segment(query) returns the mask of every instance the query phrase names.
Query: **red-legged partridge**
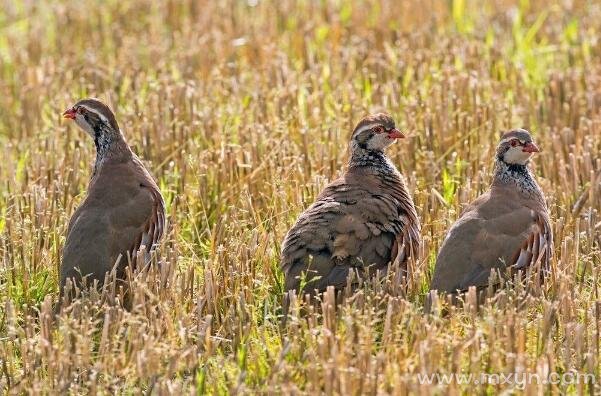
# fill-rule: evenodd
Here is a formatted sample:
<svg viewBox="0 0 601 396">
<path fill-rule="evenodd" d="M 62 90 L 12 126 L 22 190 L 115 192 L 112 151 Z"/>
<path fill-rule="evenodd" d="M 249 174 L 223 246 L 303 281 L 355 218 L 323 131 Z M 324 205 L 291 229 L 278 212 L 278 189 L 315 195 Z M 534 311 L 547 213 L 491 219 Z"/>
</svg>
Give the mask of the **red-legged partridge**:
<svg viewBox="0 0 601 396">
<path fill-rule="evenodd" d="M 83 99 L 62 114 L 66 118 L 74 120 L 77 125 L 93 138 L 97 153 L 93 174 L 89 183 L 87 196 L 70 220 L 60 271 L 61 292 L 68 278 L 72 278 L 76 284 L 80 284 L 82 276 L 87 277 L 87 283 L 91 285 L 95 279 L 102 285 L 106 275 L 118 261 L 117 276 L 120 280 L 124 275 L 123 271 L 131 258 L 135 258 L 139 249 L 144 249 L 144 256 L 148 259 L 150 251 L 155 248 L 162 236 L 165 226 L 165 216 L 164 201 L 157 185 L 138 157 L 133 153 L 127 144 L 112 111 L 108 106 L 96 99 Z"/>
<path fill-rule="evenodd" d="M 471 285 L 480 288 L 488 285 L 491 271 L 498 270 L 503 277 L 508 268 L 514 271 L 525 269 L 534 265 L 540 265 L 541 275 L 548 270 L 553 247 L 552 232 L 545 197 L 527 166 L 532 155 L 539 151 L 527 130 L 517 129 L 504 134 L 497 148 L 493 182 L 489 190 L 469 205 L 451 228 L 439 252 L 430 289 L 448 293 L 465 292 Z"/>
<path fill-rule="evenodd" d="M 285 275 L 285 289 L 311 293 L 325 290 L 327 286 L 345 287 L 350 271 L 354 272 L 360 277 L 373 276 L 378 270 L 384 275 L 391 264 L 397 262 L 404 270 L 410 256 L 416 258 L 420 241 L 420 225 L 412 198 L 407 189 L 402 176 L 391 161 L 385 156 L 384 150 L 398 138 L 404 138 L 403 134 L 395 128 L 394 120 L 387 114 L 380 113 L 365 117 L 358 123 L 353 132 L 350 144 L 350 157 L 348 168 L 342 177 L 328 185 L 309 208 L 301 214 L 297 221 L 287 234 L 283 243 L 281 258 L 281 267 Z"/>
</svg>

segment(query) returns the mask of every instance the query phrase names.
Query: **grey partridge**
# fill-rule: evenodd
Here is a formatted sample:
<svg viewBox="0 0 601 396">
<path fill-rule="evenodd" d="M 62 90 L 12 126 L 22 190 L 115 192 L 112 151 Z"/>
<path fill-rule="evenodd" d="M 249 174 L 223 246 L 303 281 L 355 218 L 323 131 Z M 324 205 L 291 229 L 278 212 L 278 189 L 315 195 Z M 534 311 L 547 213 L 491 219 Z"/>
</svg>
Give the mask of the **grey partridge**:
<svg viewBox="0 0 601 396">
<path fill-rule="evenodd" d="M 96 148 L 96 159 L 86 198 L 73 215 L 70 221 L 64 248 L 60 272 L 61 294 L 68 279 L 72 278 L 76 285 L 81 285 L 82 277 L 86 277 L 88 286 L 96 280 L 102 285 L 106 274 L 117 264 L 117 279 L 123 279 L 125 267 L 137 256 L 138 251 L 143 250 L 143 256 L 148 259 L 152 250 L 158 245 L 165 228 L 165 214 L 164 201 L 157 185 L 138 157 L 134 154 L 126 142 L 113 113 L 108 106 L 96 99 L 83 99 L 62 114 L 66 118 L 74 120 L 77 125 L 93 138 Z"/>
<path fill-rule="evenodd" d="M 374 275 L 378 271 L 384 275 L 391 264 L 397 262 L 404 271 L 409 257 L 417 258 L 418 248 L 420 241 L 420 225 L 412 198 L 407 189 L 403 177 L 383 151 L 398 138 L 404 138 L 403 134 L 395 128 L 395 121 L 388 114 L 378 113 L 364 118 L 355 126 L 350 143 L 350 158 L 347 169 L 342 177 L 329 184 L 319 195 L 314 203 L 302 213 L 295 224 L 288 232 L 283 243 L 281 258 L 281 267 L 285 275 L 285 289 L 311 294 L 325 290 L 329 285 L 341 290 L 346 285 L 350 271 L 363 278 Z"/>
<path fill-rule="evenodd" d="M 488 285 L 490 275 L 493 270 L 503 276 L 531 267 L 540 264 L 540 276 L 547 272 L 552 253 L 553 239 L 549 216 L 544 196 L 528 167 L 531 156 L 539 150 L 533 141 L 529 132 L 523 129 L 516 129 L 503 135 L 497 147 L 493 181 L 489 190 L 469 205 L 450 229 L 439 252 L 430 289 L 448 293 L 465 292 L 471 286 L 482 288 Z"/>
</svg>

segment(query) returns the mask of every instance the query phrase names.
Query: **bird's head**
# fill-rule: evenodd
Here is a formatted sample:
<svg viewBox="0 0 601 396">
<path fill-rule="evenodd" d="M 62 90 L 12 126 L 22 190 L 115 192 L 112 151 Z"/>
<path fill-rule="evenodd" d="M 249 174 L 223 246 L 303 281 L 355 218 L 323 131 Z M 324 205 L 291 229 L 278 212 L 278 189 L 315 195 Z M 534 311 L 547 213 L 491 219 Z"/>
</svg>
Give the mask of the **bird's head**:
<svg viewBox="0 0 601 396">
<path fill-rule="evenodd" d="M 88 98 L 79 101 L 74 105 L 63 113 L 64 118 L 73 119 L 80 128 L 94 138 L 106 131 L 119 132 L 119 127 L 115 117 L 111 109 L 99 100 L 94 98 Z"/>
<path fill-rule="evenodd" d="M 403 133 L 396 129 L 394 120 L 390 115 L 383 113 L 377 113 L 365 117 L 358 123 L 354 129 L 351 140 L 352 147 L 358 147 L 365 150 L 383 152 L 385 148 L 392 144 L 396 139 L 406 137 Z"/>
<path fill-rule="evenodd" d="M 523 129 L 516 129 L 503 134 L 497 148 L 497 159 L 504 162 L 509 165 L 526 165 L 533 154 L 540 151 L 534 142 L 529 132 Z"/>
</svg>

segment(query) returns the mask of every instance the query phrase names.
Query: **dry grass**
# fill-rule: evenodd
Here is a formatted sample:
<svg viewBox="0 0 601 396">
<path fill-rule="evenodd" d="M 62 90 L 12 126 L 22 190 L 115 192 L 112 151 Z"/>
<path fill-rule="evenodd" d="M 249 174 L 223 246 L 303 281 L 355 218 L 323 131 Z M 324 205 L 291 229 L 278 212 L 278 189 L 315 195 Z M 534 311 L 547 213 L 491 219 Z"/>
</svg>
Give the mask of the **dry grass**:
<svg viewBox="0 0 601 396">
<path fill-rule="evenodd" d="M 601 122 L 601 7 L 598 3 L 575 0 L 552 6 L 538 0 L 513 5 L 508 1 L 370 1 L 363 3 L 346 0 L 257 2 L 136 1 L 20 2 L 0 0 L 0 386 L 4 393 L 125 392 L 271 393 L 282 392 L 352 394 L 472 392 L 491 394 L 520 388 L 520 384 L 419 384 L 416 373 L 521 373 L 574 372 L 596 374 L 598 384 L 527 384 L 526 393 L 601 393 L 600 348 Z M 326 183 L 342 172 L 351 126 L 364 114 L 374 108 L 386 108 L 413 137 L 390 149 L 393 160 L 408 178 L 423 225 L 423 258 L 406 291 L 388 282 L 368 285 L 335 314 L 326 295 L 324 309 L 299 318 L 297 305 L 285 329 L 279 328 L 282 277 L 278 269 L 279 248 L 286 230 Z M 80 132 L 60 119 L 61 110 L 88 94 L 111 102 L 130 144 L 155 173 L 167 202 L 170 226 L 162 249 L 163 267 L 133 280 L 135 307 L 129 312 L 97 294 L 81 299 L 53 320 L 51 307 L 57 299 L 57 272 L 68 219 L 84 195 L 94 155 L 94 145 Z M 543 151 L 532 164 L 550 204 L 556 241 L 553 277 L 542 288 L 531 293 L 523 286 L 508 287 L 476 313 L 471 306 L 452 308 L 447 316 L 423 314 L 423 304 L 438 247 L 462 206 L 488 187 L 498 130 L 521 126 L 531 129 Z"/>
</svg>

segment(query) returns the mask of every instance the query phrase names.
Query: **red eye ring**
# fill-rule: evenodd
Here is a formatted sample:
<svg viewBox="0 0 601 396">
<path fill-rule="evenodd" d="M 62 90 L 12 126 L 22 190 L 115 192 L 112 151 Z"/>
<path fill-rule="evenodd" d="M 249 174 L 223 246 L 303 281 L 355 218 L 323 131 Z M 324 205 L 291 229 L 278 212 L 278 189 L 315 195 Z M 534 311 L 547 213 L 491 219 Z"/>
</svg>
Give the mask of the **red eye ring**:
<svg viewBox="0 0 601 396">
<path fill-rule="evenodd" d="M 514 140 L 511 141 L 511 146 L 513 147 L 517 146 L 518 142 L 518 141 L 514 139 Z"/>
<path fill-rule="evenodd" d="M 382 133 L 384 130 L 382 126 L 378 126 L 373 129 L 375 133 Z"/>
<path fill-rule="evenodd" d="M 81 106 L 76 109 L 77 113 L 82 114 L 83 114 L 87 111 L 86 110 L 83 106 Z"/>
</svg>

